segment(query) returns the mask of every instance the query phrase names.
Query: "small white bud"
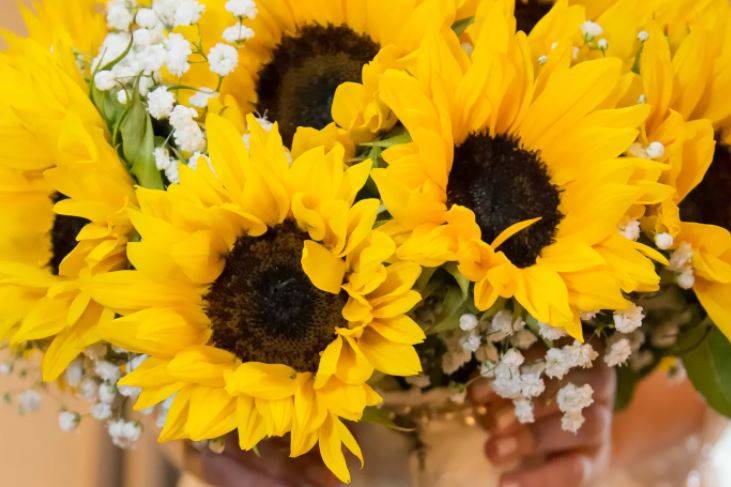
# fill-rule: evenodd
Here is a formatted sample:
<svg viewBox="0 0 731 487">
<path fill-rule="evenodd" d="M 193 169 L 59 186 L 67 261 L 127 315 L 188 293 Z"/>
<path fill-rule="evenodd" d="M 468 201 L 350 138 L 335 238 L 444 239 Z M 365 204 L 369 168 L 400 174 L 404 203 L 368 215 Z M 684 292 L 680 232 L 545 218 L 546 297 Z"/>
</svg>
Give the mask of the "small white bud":
<svg viewBox="0 0 731 487">
<path fill-rule="evenodd" d="M 591 39 L 600 36 L 603 32 L 603 28 L 599 24 L 589 20 L 587 20 L 581 24 L 581 30 L 586 38 Z"/>
<path fill-rule="evenodd" d="M 209 50 L 208 58 L 210 69 L 212 72 L 221 76 L 226 76 L 235 70 L 238 64 L 238 51 L 232 46 L 227 44 L 219 43 Z"/>
<path fill-rule="evenodd" d="M 68 411 L 63 411 L 59 413 L 59 425 L 62 431 L 67 432 L 71 432 L 75 430 L 78 426 L 80 422 L 81 418 L 79 414 L 74 412 Z"/>
<path fill-rule="evenodd" d="M 603 51 L 607 49 L 608 47 L 608 41 L 604 38 L 602 38 L 597 41 L 597 47 L 601 50 Z"/>
<path fill-rule="evenodd" d="M 643 31 L 638 32 L 637 37 L 637 38 L 640 42 L 644 42 L 648 40 L 649 38 L 649 34 L 648 32 L 643 30 Z"/>
<path fill-rule="evenodd" d="M 668 233 L 658 233 L 655 237 L 655 244 L 658 249 L 663 250 L 667 250 L 673 247 L 674 243 L 674 239 L 672 235 Z"/>
<path fill-rule="evenodd" d="M 661 142 L 655 141 L 649 144 L 646 149 L 647 156 L 651 159 L 656 160 L 660 159 L 664 156 L 665 150 L 665 146 Z"/>
<path fill-rule="evenodd" d="M 98 90 L 103 91 L 108 91 L 116 86 L 116 80 L 115 75 L 110 71 L 106 70 L 97 72 L 94 77 L 94 85 Z"/>
<path fill-rule="evenodd" d="M 537 60 L 540 65 L 543 65 L 547 63 L 548 61 L 548 56 L 544 54 L 542 55 L 540 55 Z"/>
<path fill-rule="evenodd" d="M 474 314 L 467 313 L 460 316 L 459 321 L 459 327 L 464 331 L 472 331 L 477 327 L 479 322 L 477 318 Z"/>
</svg>

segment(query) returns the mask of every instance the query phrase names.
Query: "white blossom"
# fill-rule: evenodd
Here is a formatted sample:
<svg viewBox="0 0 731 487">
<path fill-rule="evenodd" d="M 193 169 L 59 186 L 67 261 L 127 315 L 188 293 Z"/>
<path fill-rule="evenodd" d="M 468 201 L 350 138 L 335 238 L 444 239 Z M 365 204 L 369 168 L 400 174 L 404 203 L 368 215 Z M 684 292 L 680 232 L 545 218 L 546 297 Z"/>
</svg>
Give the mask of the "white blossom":
<svg viewBox="0 0 731 487">
<path fill-rule="evenodd" d="M 547 324 L 542 323 L 538 323 L 539 331 L 540 336 L 546 340 L 553 341 L 557 340 L 566 336 L 565 332 L 559 328 L 555 328 Z"/>
<path fill-rule="evenodd" d="M 479 322 L 478 318 L 473 314 L 467 313 L 461 315 L 459 319 L 459 327 L 464 331 L 472 331 L 478 326 Z"/>
<path fill-rule="evenodd" d="M 93 378 L 89 377 L 85 377 L 79 385 L 78 389 L 78 393 L 81 398 L 88 400 L 92 400 L 96 398 L 98 393 L 98 382 Z"/>
<path fill-rule="evenodd" d="M 173 109 L 175 101 L 175 97 L 165 86 L 160 86 L 149 93 L 147 98 L 148 102 L 148 111 L 153 118 L 160 120 L 169 117 Z"/>
<path fill-rule="evenodd" d="M 616 329 L 621 333 L 628 334 L 633 332 L 642 326 L 642 322 L 645 316 L 642 306 L 632 305 L 629 309 L 620 311 L 615 311 L 613 315 L 613 319 Z"/>
<path fill-rule="evenodd" d="M 77 359 L 72 362 L 67 368 L 65 372 L 65 380 L 68 385 L 72 387 L 77 387 L 81 382 L 83 377 L 84 371 L 83 364 L 81 360 Z"/>
<path fill-rule="evenodd" d="M 545 389 L 545 382 L 541 376 L 542 371 L 540 369 L 536 370 L 532 370 L 531 368 L 521 370 L 521 395 L 528 398 L 537 397 L 544 393 Z"/>
<path fill-rule="evenodd" d="M 526 424 L 535 422 L 534 411 L 534 407 L 532 401 L 525 399 L 517 399 L 513 401 L 515 412 L 516 417 L 521 424 Z"/>
<path fill-rule="evenodd" d="M 233 46 L 222 43 L 218 43 L 209 51 L 208 58 L 210 69 L 212 72 L 221 76 L 227 76 L 238 66 L 238 51 Z"/>
<path fill-rule="evenodd" d="M 41 397 L 38 391 L 34 389 L 27 389 L 20 394 L 18 398 L 19 402 L 19 413 L 24 414 L 34 412 L 40 409 L 41 403 Z"/>
<path fill-rule="evenodd" d="M 561 426 L 563 430 L 568 432 L 577 433 L 579 429 L 584 425 L 585 419 L 583 415 L 579 410 L 575 412 L 570 412 L 564 413 L 561 419 Z"/>
<path fill-rule="evenodd" d="M 689 269 L 679 273 L 676 277 L 676 282 L 681 289 L 688 290 L 692 289 L 695 284 L 695 275 L 693 269 Z"/>
<path fill-rule="evenodd" d="M 102 402 L 98 402 L 93 405 L 90 410 L 92 417 L 98 420 L 102 421 L 111 418 L 112 412 L 111 405 L 107 403 Z"/>
<path fill-rule="evenodd" d="M 546 367 L 546 375 L 551 378 L 562 379 L 569 371 L 571 367 L 571 363 L 563 349 L 557 348 L 550 348 L 545 355 Z"/>
<path fill-rule="evenodd" d="M 163 44 L 154 44 L 144 48 L 144 49 L 140 51 L 138 55 L 141 68 L 146 72 L 157 72 L 165 65 L 167 57 L 167 52 Z"/>
<path fill-rule="evenodd" d="M 637 33 L 637 39 L 641 42 L 646 42 L 649 38 L 649 34 L 647 31 L 643 30 Z"/>
<path fill-rule="evenodd" d="M 81 418 L 79 414 L 71 411 L 60 411 L 58 420 L 61 430 L 65 432 L 70 432 L 75 430 L 78 426 L 80 422 Z"/>
<path fill-rule="evenodd" d="M 134 399 L 134 398 L 138 397 L 142 390 L 138 387 L 128 386 L 119 386 L 116 391 L 122 396 Z"/>
<path fill-rule="evenodd" d="M 121 30 L 127 30 L 134 19 L 133 14 L 127 6 L 125 1 L 113 1 L 108 4 L 106 18 L 108 26 L 112 29 Z"/>
<path fill-rule="evenodd" d="M 103 380 L 112 383 L 116 383 L 121 376 L 121 372 L 119 367 L 115 364 L 104 360 L 98 360 L 94 365 L 94 370 L 97 376 Z"/>
<path fill-rule="evenodd" d="M 639 220 L 635 220 L 629 221 L 620 227 L 620 233 L 626 238 L 630 240 L 634 241 L 638 240 L 641 234 L 641 229 Z"/>
<path fill-rule="evenodd" d="M 674 239 L 672 235 L 668 233 L 658 233 L 655 237 L 655 244 L 658 249 L 665 250 L 671 249 L 674 243 Z"/>
<path fill-rule="evenodd" d="M 204 89 L 197 92 L 189 98 L 189 102 L 192 106 L 200 108 L 204 108 L 208 106 L 209 100 L 216 95 L 216 91 L 208 90 Z"/>
<path fill-rule="evenodd" d="M 240 17 L 255 18 L 257 13 L 257 9 L 256 4 L 254 0 L 228 0 L 225 5 L 225 9 L 235 16 Z"/>
<path fill-rule="evenodd" d="M 538 56 L 537 60 L 538 64 L 543 65 L 547 63 L 548 61 L 548 56 L 544 54 L 543 54 L 539 56 Z"/>
<path fill-rule="evenodd" d="M 581 24 L 581 30 L 585 37 L 590 40 L 601 35 L 603 32 L 603 28 L 599 24 L 589 20 L 587 20 Z"/>
<path fill-rule="evenodd" d="M 192 25 L 199 21 L 204 10 L 205 10 L 205 6 L 200 3 L 196 0 L 177 0 L 177 5 L 175 9 L 174 20 L 174 26 L 185 26 Z"/>
<path fill-rule="evenodd" d="M 597 47 L 602 51 L 607 49 L 608 47 L 608 41 L 604 38 L 602 38 L 597 41 Z"/>
<path fill-rule="evenodd" d="M 472 353 L 476 352 L 479 348 L 481 344 L 481 339 L 479 335 L 473 331 L 463 336 L 460 339 L 460 345 L 464 351 L 468 351 Z"/>
<path fill-rule="evenodd" d="M 665 147 L 661 142 L 657 141 L 653 141 L 648 145 L 646 149 L 646 153 L 649 158 L 654 160 L 661 159 L 664 155 L 665 151 Z"/>
<path fill-rule="evenodd" d="M 501 358 L 501 363 L 509 367 L 520 367 L 524 362 L 524 357 L 518 350 L 514 349 L 509 349 Z"/>
<path fill-rule="evenodd" d="M 135 20 L 137 24 L 141 27 L 148 29 L 151 29 L 157 26 L 159 22 L 158 16 L 154 10 L 150 8 L 142 8 L 138 10 Z"/>
<path fill-rule="evenodd" d="M 166 51 L 166 57 L 165 64 L 170 73 L 176 76 L 182 76 L 191 68 L 187 58 L 192 54 L 192 49 L 189 41 L 180 34 L 176 33 L 171 33 L 164 42 L 164 46 Z"/>
<path fill-rule="evenodd" d="M 166 177 L 170 183 L 179 183 L 179 167 L 177 161 L 176 161 L 166 168 L 164 172 Z"/>
<path fill-rule="evenodd" d="M 114 444 L 122 448 L 130 448 L 140 438 L 141 432 L 141 425 L 135 421 L 127 421 L 121 418 L 110 421 L 108 425 L 108 432 Z"/>
<path fill-rule="evenodd" d="M 200 152 L 196 152 L 192 155 L 191 155 L 188 161 L 188 166 L 193 169 L 196 169 L 202 160 L 210 166 L 210 162 L 207 156 Z"/>
<path fill-rule="evenodd" d="M 609 348 L 604 357 L 604 361 L 608 366 L 613 367 L 619 366 L 625 364 L 632 354 L 632 347 L 630 342 L 625 336 L 614 341 L 610 342 Z"/>
<path fill-rule="evenodd" d="M 115 75 L 110 71 L 106 70 L 97 72 L 94 76 L 94 85 L 98 90 L 103 91 L 109 91 L 117 85 L 117 81 Z"/>
<path fill-rule="evenodd" d="M 598 354 L 589 343 L 583 344 L 575 340 L 572 344 L 564 347 L 564 352 L 571 364 L 571 367 L 580 367 L 585 369 L 591 367 L 593 362 L 598 356 Z"/>
<path fill-rule="evenodd" d="M 111 384 L 107 383 L 103 383 L 99 385 L 98 392 L 98 397 L 101 402 L 109 404 L 113 403 L 117 396 L 117 390 L 115 386 Z"/>
<path fill-rule="evenodd" d="M 167 169 L 173 162 L 169 154 L 168 150 L 164 147 L 158 147 L 154 149 L 153 153 L 157 170 L 163 171 Z"/>
<path fill-rule="evenodd" d="M 223 33 L 223 39 L 232 44 L 250 39 L 254 36 L 254 31 L 250 28 L 240 23 L 238 23 L 225 29 Z"/>
<path fill-rule="evenodd" d="M 126 105 L 128 101 L 128 96 L 126 90 L 122 89 L 116 93 L 116 98 L 119 103 L 123 105 Z"/>
</svg>

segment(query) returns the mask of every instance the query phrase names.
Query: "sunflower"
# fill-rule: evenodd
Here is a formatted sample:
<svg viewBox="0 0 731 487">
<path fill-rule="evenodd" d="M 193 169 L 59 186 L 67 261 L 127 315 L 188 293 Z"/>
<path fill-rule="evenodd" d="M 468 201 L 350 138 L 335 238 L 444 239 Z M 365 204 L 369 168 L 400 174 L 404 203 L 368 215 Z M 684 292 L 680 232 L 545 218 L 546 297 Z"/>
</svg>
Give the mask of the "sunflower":
<svg viewBox="0 0 731 487">
<path fill-rule="evenodd" d="M 277 127 L 265 131 L 249 114 L 250 138 L 246 145 L 232 123 L 216 115 L 208 115 L 207 124 L 211 166 L 202 163 L 194 170 L 182 165 L 180 182 L 166 191 L 137 189 L 141 210 L 132 212 L 132 221 L 142 240 L 128 245 L 128 256 L 135 269 L 91 277 L 84 287 L 93 298 L 125 316 L 101 327 L 107 340 L 129 350 L 150 355 L 144 364 L 120 382 L 143 388 L 136 408 L 146 408 L 174 395 L 173 404 L 159 439 L 213 439 L 238 428 L 240 448 L 250 450 L 263 438 L 291 433 L 291 456 L 303 455 L 317 443 L 326 465 L 343 481 L 349 480 L 341 445 L 360 457 L 360 450 L 341 420 L 359 421 L 364 408 L 381 400 L 366 383 L 374 369 L 397 376 L 415 375 L 422 369 L 413 345 L 425 339 L 421 328 L 405 314 L 420 301 L 420 294 L 411 289 L 420 273 L 419 265 L 403 262 L 386 265 L 396 247 L 386 235 L 372 228 L 379 209 L 378 199 L 354 200 L 369 175 L 370 160 L 346 168 L 343 147 L 311 149 L 290 164 Z"/>
<path fill-rule="evenodd" d="M 580 312 L 625 308 L 629 304 L 622 292 L 657 290 L 660 281 L 647 254 L 665 260 L 647 247 L 626 239 L 617 231 L 629 209 L 648 196 L 647 189 L 631 183 L 633 173 L 648 161 L 620 157 L 635 139 L 649 109 L 643 106 L 613 109 L 627 85 L 619 59 L 592 60 L 569 67 L 570 51 L 548 76 L 534 78 L 534 61 L 524 32 L 515 33 L 515 19 L 502 2 L 484 2 L 469 33 L 475 44 L 470 57 L 457 48 L 456 38 L 432 36 L 424 44 L 416 77 L 398 69 L 385 72 L 380 85 L 381 97 L 411 134 L 412 142 L 391 148 L 383 154 L 389 167 L 372 172 L 393 221 L 384 226 L 399 242 L 398 256 L 430 267 L 456 260 L 463 275 L 474 283 L 475 306 L 486 311 L 500 297 L 513 298 L 538 320 L 562 328 L 581 339 Z"/>
<path fill-rule="evenodd" d="M 639 65 L 644 97 L 654 107 L 639 142 L 640 147 L 654 140 L 664 144 L 667 169 L 659 175 L 659 180 L 675 189 L 674 193 L 649 211 L 644 225 L 650 234 L 670 234 L 675 255 L 671 262 L 671 269 L 680 273 L 679 284 L 693 289 L 711 318 L 727 336 L 731 337 L 731 208 L 725 193 L 731 182 L 731 157 L 729 151 L 731 132 L 731 10 L 727 2 L 703 2 L 705 15 L 697 15 L 697 20 L 688 20 L 688 2 L 670 2 L 657 17 L 666 20 L 650 23 L 647 28 L 648 37 L 643 46 Z M 692 274 L 686 267 L 691 264 Z M 678 35 L 683 30 L 684 38 Z"/>
<path fill-rule="evenodd" d="M 244 21 L 245 27 L 251 29 L 251 37 L 239 45 L 239 66 L 220 86 L 220 99 L 228 106 L 246 113 L 258 113 L 279 124 L 284 142 L 297 154 L 322 142 L 333 144 L 337 140 L 349 147 L 354 143 L 372 138 L 377 132 L 392 128 L 395 118 L 377 98 L 377 77 L 385 68 L 400 65 L 428 31 L 449 29 L 458 16 L 468 17 L 472 2 L 433 0 L 284 0 L 268 1 L 256 0 L 256 18 Z M 234 20 L 219 1 L 206 1 L 206 10 L 198 28 L 179 29 L 190 39 L 200 39 L 205 50 L 220 40 L 221 34 Z M 183 84 L 214 89 L 219 81 L 204 64 L 194 65 L 182 80 Z"/>
<path fill-rule="evenodd" d="M 126 215 L 126 205 L 134 201 L 131 181 L 115 150 L 108 143 L 104 123 L 86 96 L 86 87 L 68 69 L 58 53 L 30 39 L 15 39 L 11 52 L 0 56 L 0 86 L 6 95 L 0 104 L 0 168 L 4 181 L 0 190 L 0 218 L 5 224 L 0 247 L 0 292 L 3 296 L 1 333 L 13 345 L 36 340 L 48 341 L 48 346 L 43 359 L 43 378 L 47 381 L 55 380 L 72 360 L 87 346 L 98 341 L 94 330 L 97 322 L 114 317 L 79 290 L 77 279 L 88 274 L 102 272 L 123 266 L 125 262 L 124 249 L 131 226 Z"/>
</svg>

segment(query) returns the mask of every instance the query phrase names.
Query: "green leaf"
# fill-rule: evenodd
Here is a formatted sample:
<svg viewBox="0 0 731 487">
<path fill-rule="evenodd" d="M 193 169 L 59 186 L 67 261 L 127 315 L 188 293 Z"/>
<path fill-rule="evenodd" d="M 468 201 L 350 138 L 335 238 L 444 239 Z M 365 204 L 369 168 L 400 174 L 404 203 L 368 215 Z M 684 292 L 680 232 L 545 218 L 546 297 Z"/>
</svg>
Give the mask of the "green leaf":
<svg viewBox="0 0 731 487">
<path fill-rule="evenodd" d="M 712 407 L 721 414 L 731 418 L 731 344 L 728 340 L 715 326 L 708 324 L 708 326 L 697 326 L 688 331 L 686 335 L 682 337 L 682 343 L 692 344 L 681 356 L 684 365 L 689 378 L 696 389 L 701 393 L 708 403 Z"/>
<path fill-rule="evenodd" d="M 118 124 L 120 119 L 122 118 L 126 110 L 125 106 L 118 102 L 117 98 L 111 91 L 103 92 L 92 86 L 91 93 L 91 97 L 94 104 L 104 120 L 106 122 L 107 126 L 111 128 Z"/>
<path fill-rule="evenodd" d="M 458 36 L 464 33 L 469 26 L 474 23 L 476 17 L 472 16 L 459 20 L 452 24 L 452 29 Z"/>
<path fill-rule="evenodd" d="M 388 413 L 382 409 L 376 407 L 370 406 L 364 409 L 362 417 L 362 421 L 380 425 L 396 431 L 405 432 L 410 432 L 415 431 L 411 428 L 407 428 L 399 426 L 393 422 L 393 420 L 389 418 Z"/>
<path fill-rule="evenodd" d="M 363 146 L 384 149 L 397 145 L 405 144 L 411 142 L 411 137 L 408 132 L 402 131 L 402 132 L 392 136 L 385 139 L 380 140 L 372 142 L 359 144 Z"/>
<path fill-rule="evenodd" d="M 155 164 L 154 155 L 154 133 L 151 119 L 145 108 L 138 91 L 135 86 L 135 94 L 130 103 L 129 108 L 119 126 L 119 131 L 122 138 L 122 152 L 125 159 L 130 166 L 130 173 L 135 176 L 140 185 L 147 188 L 160 189 L 164 187 L 161 175 Z"/>
</svg>

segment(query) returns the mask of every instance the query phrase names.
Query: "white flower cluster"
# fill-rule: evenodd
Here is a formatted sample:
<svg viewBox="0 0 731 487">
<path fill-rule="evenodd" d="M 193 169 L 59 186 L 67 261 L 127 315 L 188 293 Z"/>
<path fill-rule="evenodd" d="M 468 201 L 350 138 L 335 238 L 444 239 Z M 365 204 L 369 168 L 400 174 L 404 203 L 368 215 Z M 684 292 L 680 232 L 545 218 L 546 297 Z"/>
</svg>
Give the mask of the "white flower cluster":
<svg viewBox="0 0 731 487">
<path fill-rule="evenodd" d="M 640 306 L 634 304 L 626 310 L 619 311 L 615 311 L 613 315 L 613 320 L 617 331 L 624 334 L 632 333 L 637 330 L 642 326 L 643 320 L 645 318 L 644 309 Z"/>
<path fill-rule="evenodd" d="M 557 403 L 560 411 L 564 414 L 562 418 L 562 429 L 571 432 L 576 433 L 583 424 L 585 420 L 582 411 L 593 403 L 593 390 L 591 386 L 587 384 L 580 387 L 570 383 L 559 390 L 557 397 Z"/>
<path fill-rule="evenodd" d="M 521 352 L 513 348 L 504 353 L 496 363 L 483 367 L 482 374 L 486 377 L 491 379 L 491 387 L 499 396 L 513 401 L 517 418 L 522 423 L 529 423 L 534 421 L 532 400 L 545 392 L 545 382 L 542 376 L 545 369 L 545 363 L 525 364 L 525 359 Z"/>
<path fill-rule="evenodd" d="M 624 336 L 619 335 L 615 335 L 609 339 L 608 348 L 603 359 L 608 366 L 613 367 L 620 366 L 626 363 L 629 359 L 632 353 L 632 344 L 630 340 Z"/>
<path fill-rule="evenodd" d="M 572 368 L 591 368 L 593 361 L 599 356 L 590 344 L 583 344 L 577 341 L 561 348 L 550 348 L 546 353 L 545 359 L 546 363 L 545 369 L 545 373 L 548 377 L 556 379 L 561 379 L 567 375 Z"/>
<path fill-rule="evenodd" d="M 223 39 L 232 44 L 236 44 L 252 38 L 254 33 L 250 28 L 244 25 L 244 20 L 256 18 L 257 12 L 256 3 L 252 0 L 228 0 L 225 5 L 226 10 L 237 18 L 237 23 L 225 29 L 223 33 Z"/>
<path fill-rule="evenodd" d="M 686 242 L 682 242 L 673 252 L 670 258 L 669 270 L 670 270 L 676 274 L 676 283 L 683 289 L 691 289 L 695 283 L 695 277 L 692 264 L 693 250 L 690 244 Z"/>
<path fill-rule="evenodd" d="M 127 352 L 115 349 L 114 355 L 109 355 L 109 347 L 104 344 L 98 344 L 86 349 L 81 357 L 70 364 L 65 373 L 65 382 L 75 391 L 77 396 L 92 403 L 89 412 L 92 418 L 102 421 L 108 421 L 108 431 L 114 443 L 121 447 L 130 447 L 141 435 L 141 427 L 139 422 L 125 419 L 124 398 L 136 398 L 140 391 L 136 388 L 116 385 L 124 370 L 130 372 L 144 360 L 145 356 L 135 356 L 125 363 L 112 362 L 106 357 L 113 356 L 117 357 Z M 82 421 L 82 415 L 74 411 L 63 409 L 59 414 L 59 425 L 63 431 L 74 431 Z"/>
</svg>

